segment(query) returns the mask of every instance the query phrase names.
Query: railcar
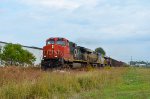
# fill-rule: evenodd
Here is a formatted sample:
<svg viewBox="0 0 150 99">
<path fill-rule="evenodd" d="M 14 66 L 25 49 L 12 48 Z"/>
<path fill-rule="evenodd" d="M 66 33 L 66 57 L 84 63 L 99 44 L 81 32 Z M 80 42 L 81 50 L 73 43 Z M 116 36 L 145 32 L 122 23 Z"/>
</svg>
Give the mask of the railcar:
<svg viewBox="0 0 150 99">
<path fill-rule="evenodd" d="M 127 64 L 121 61 L 115 60 L 116 59 L 111 59 L 111 65 L 114 67 L 121 67 L 127 65 Z"/>
</svg>

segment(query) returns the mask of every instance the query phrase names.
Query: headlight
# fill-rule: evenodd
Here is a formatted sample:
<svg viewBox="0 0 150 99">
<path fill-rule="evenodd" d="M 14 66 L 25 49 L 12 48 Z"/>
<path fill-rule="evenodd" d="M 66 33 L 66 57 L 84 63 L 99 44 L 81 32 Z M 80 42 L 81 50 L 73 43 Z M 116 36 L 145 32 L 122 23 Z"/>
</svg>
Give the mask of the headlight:
<svg viewBox="0 0 150 99">
<path fill-rule="evenodd" d="M 52 45 L 52 49 L 54 49 L 54 45 Z"/>
</svg>

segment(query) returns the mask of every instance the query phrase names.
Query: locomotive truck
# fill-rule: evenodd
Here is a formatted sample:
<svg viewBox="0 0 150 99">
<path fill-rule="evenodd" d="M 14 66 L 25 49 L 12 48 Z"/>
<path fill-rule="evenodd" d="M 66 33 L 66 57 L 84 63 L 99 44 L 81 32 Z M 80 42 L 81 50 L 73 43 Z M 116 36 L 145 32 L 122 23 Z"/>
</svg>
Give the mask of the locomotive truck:
<svg viewBox="0 0 150 99">
<path fill-rule="evenodd" d="M 46 40 L 46 44 L 43 48 L 43 58 L 41 64 L 42 69 L 53 68 L 71 68 L 80 67 L 84 67 L 88 65 L 99 67 L 101 67 L 105 65 L 111 65 L 111 63 L 110 58 L 104 58 L 98 53 L 87 48 L 81 46 L 77 46 L 77 44 L 70 41 L 65 38 L 56 37 L 54 38 L 50 38 Z"/>
</svg>

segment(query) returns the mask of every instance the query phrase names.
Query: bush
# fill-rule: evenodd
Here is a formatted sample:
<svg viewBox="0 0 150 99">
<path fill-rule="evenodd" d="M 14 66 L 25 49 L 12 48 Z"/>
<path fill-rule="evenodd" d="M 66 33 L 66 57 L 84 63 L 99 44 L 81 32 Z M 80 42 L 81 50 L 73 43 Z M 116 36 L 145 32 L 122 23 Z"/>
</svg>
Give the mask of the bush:
<svg viewBox="0 0 150 99">
<path fill-rule="evenodd" d="M 28 51 L 23 49 L 21 45 L 17 44 L 10 44 L 12 43 L 5 45 L 3 50 L 1 54 L 0 52 L 0 57 L 4 62 L 5 60 L 5 64 L 8 66 L 9 65 L 13 66 L 11 65 L 19 66 L 17 65 L 21 66 L 27 64 L 31 64 L 29 65 L 33 64 L 33 63 L 36 59 L 34 55 Z"/>
</svg>

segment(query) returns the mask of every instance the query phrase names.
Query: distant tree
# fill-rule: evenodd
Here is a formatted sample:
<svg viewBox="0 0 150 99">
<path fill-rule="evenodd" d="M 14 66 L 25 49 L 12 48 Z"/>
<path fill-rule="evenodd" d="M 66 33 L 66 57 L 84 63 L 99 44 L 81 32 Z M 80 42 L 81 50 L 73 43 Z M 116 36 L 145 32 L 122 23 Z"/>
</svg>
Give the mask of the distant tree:
<svg viewBox="0 0 150 99">
<path fill-rule="evenodd" d="M 103 48 L 99 47 L 95 49 L 95 51 L 104 55 L 106 55 L 106 53 Z"/>
<path fill-rule="evenodd" d="M 2 55 L 0 55 L 2 60 L 5 61 L 6 65 L 18 65 L 31 64 L 29 65 L 33 64 L 33 63 L 36 59 L 34 55 L 28 51 L 23 49 L 21 45 L 17 44 L 10 44 L 12 43 L 6 45 L 6 47 L 5 45 L 3 50 L 1 54 Z"/>
<path fill-rule="evenodd" d="M 1 55 L 2 57 L 1 53 L 2 54 L 0 49 L 0 61 L 1 59 Z"/>
<path fill-rule="evenodd" d="M 1 56 L 2 52 L 1 54 L 2 51 L 2 47 L 0 45 L 0 59 L 1 61 Z"/>
<path fill-rule="evenodd" d="M 1 51 L 0 49 L 0 65 L 2 64 L 1 55 L 2 57 Z"/>
</svg>

